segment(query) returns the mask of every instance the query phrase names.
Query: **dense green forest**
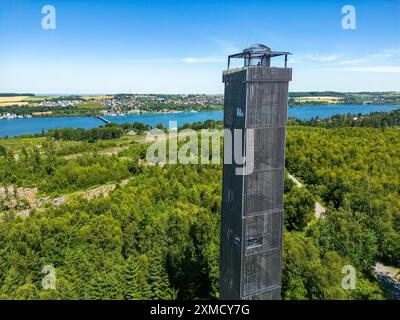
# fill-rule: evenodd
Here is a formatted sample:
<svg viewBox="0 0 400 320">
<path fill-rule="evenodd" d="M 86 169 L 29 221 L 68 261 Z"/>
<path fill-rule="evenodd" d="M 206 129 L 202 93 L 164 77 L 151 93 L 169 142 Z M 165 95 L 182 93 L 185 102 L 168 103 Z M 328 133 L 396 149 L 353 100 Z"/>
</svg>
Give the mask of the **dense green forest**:
<svg viewBox="0 0 400 320">
<path fill-rule="evenodd" d="M 72 128 L 56 129 L 50 130 L 46 135 L 56 140 L 62 140 L 83 141 L 87 140 L 93 142 L 97 140 L 108 140 L 120 138 L 124 133 L 123 129 L 118 126 L 101 126 L 103 127 L 89 129 L 87 130 L 80 128 Z"/>
<path fill-rule="evenodd" d="M 400 139 L 400 131 L 396 129 L 356 128 L 340 128 L 330 129 L 297 127 L 289 127 L 288 134 L 286 166 L 289 171 L 306 182 L 310 191 L 323 200 L 330 210 L 324 223 L 333 218 L 332 225 L 327 225 L 321 237 L 320 242 L 329 247 L 337 248 L 350 255 L 354 253 L 354 262 L 366 272 L 376 258 L 396 265 L 400 265 L 400 179 L 400 148 L 398 143 Z M 361 238 L 365 244 L 365 257 L 360 251 L 349 248 L 343 241 L 344 233 L 347 224 L 353 224 L 348 231 L 349 240 L 356 235 L 355 231 L 359 230 Z"/>
<path fill-rule="evenodd" d="M 89 131 L 62 130 L 40 137 L 1 139 L 0 147 L 0 299 L 173 299 L 218 298 L 219 276 L 219 229 L 222 171 L 221 165 L 180 165 L 152 166 L 144 164 L 147 146 L 142 136 L 110 136 L 111 140 L 90 139 Z M 282 294 L 284 299 L 383 299 L 384 295 L 373 275 L 372 268 L 377 260 L 396 266 L 400 265 L 400 136 L 400 131 L 392 128 L 348 127 L 319 128 L 297 124 L 288 127 L 286 161 L 287 170 L 305 184 L 303 188 L 296 187 L 291 180 L 285 178 L 285 217 Z M 356 290 L 344 290 L 341 286 L 343 265 L 354 265 L 357 272 Z M 41 283 L 44 275 L 41 271 L 46 264 L 56 267 L 57 285 L 55 290 L 44 290 Z M 210 121 L 184 126 L 195 129 L 220 127 L 221 123 Z M 328 209 L 322 218 L 316 219 L 313 208 L 317 199 Z M 111 127 L 113 131 L 139 129 L 145 130 L 145 126 L 135 124 Z M 36 190 L 39 204 L 23 196 L 28 191 Z M 110 186 L 109 192 L 87 197 L 103 186 Z M 61 197 L 68 199 L 56 205 L 53 200 Z"/>
</svg>

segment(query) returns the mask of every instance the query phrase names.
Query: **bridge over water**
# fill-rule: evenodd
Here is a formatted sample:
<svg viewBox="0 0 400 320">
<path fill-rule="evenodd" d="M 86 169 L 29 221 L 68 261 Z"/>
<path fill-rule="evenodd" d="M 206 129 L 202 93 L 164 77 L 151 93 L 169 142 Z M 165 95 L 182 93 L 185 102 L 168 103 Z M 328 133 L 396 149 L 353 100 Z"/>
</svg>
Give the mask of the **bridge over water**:
<svg viewBox="0 0 400 320">
<path fill-rule="evenodd" d="M 110 121 L 98 115 L 95 116 L 95 117 L 101 120 L 106 123 L 112 123 Z"/>
</svg>

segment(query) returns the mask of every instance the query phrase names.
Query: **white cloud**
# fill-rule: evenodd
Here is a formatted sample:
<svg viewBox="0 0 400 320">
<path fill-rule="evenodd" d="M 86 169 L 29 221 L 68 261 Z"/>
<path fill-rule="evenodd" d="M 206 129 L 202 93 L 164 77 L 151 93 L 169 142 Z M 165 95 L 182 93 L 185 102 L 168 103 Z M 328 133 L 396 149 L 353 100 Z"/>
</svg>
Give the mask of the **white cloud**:
<svg viewBox="0 0 400 320">
<path fill-rule="evenodd" d="M 321 62 L 327 62 L 336 61 L 338 58 L 338 56 L 333 54 L 329 55 L 317 55 L 309 54 L 305 56 L 305 58 L 312 61 Z"/>
<path fill-rule="evenodd" d="M 379 62 L 391 60 L 400 60 L 400 50 L 399 48 L 396 48 L 392 49 L 388 49 L 372 54 L 353 59 L 339 61 L 338 63 L 341 64 L 361 64 L 373 62 Z"/>
<path fill-rule="evenodd" d="M 289 60 L 290 63 L 305 63 L 309 62 L 320 63 L 330 63 L 331 66 L 337 66 L 337 68 L 328 69 L 331 71 L 358 72 L 383 73 L 400 73 L 400 48 L 393 48 L 391 49 L 387 49 L 367 55 L 362 55 L 357 57 L 351 58 L 348 56 L 345 60 L 342 56 L 335 54 L 312 54 L 294 55 L 292 59 Z M 391 62 L 391 66 L 387 64 Z"/>
<path fill-rule="evenodd" d="M 364 67 L 354 67 L 344 68 L 330 69 L 333 71 L 355 72 L 362 72 L 381 73 L 400 73 L 400 66 L 369 66 Z"/>
<path fill-rule="evenodd" d="M 225 62 L 226 59 L 218 57 L 187 57 L 182 59 L 182 62 L 190 64 L 199 63 L 218 63 Z"/>
<path fill-rule="evenodd" d="M 359 64 L 366 63 L 370 62 L 374 60 L 374 56 L 371 55 L 371 56 L 360 58 L 353 59 L 347 60 L 338 61 L 339 64 Z"/>
<path fill-rule="evenodd" d="M 297 55 L 294 55 L 289 58 L 289 63 L 293 63 L 312 62 L 326 63 L 327 62 L 333 62 L 338 60 L 339 56 L 335 54 L 301 54 Z"/>
<path fill-rule="evenodd" d="M 221 49 L 225 55 L 228 55 L 236 53 L 243 51 L 234 45 L 224 40 L 213 38 L 211 40 L 218 44 Z"/>
</svg>

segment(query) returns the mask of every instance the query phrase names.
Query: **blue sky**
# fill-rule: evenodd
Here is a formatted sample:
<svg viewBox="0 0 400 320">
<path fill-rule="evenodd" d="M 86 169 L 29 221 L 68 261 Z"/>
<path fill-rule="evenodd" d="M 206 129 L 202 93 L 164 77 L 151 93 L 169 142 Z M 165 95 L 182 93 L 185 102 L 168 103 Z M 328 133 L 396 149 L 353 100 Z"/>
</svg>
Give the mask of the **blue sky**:
<svg viewBox="0 0 400 320">
<path fill-rule="evenodd" d="M 348 91 L 400 91 L 400 0 L 363 1 L 267 1 L 215 1 L 204 0 L 198 1 L 52 0 L 43 1 L 29 0 L 0 0 L 0 92 L 67 93 L 114 93 L 121 92 L 144 93 L 223 93 L 222 70 L 226 68 L 226 57 L 254 43 L 264 43 L 274 50 L 294 52 L 289 64 L 293 69 L 293 81 L 290 86 L 291 91 L 325 90 Z M 352 4 L 356 10 L 356 30 L 346 30 L 341 27 L 342 6 Z M 44 30 L 41 26 L 43 5 L 56 7 L 56 30 Z"/>
</svg>

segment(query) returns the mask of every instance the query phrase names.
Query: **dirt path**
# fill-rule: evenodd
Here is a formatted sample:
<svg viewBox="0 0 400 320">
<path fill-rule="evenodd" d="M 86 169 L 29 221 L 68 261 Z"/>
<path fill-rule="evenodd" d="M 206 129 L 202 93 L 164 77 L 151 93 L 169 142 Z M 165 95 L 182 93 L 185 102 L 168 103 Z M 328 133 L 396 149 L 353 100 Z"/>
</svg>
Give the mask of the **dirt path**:
<svg viewBox="0 0 400 320">
<path fill-rule="evenodd" d="M 119 147 L 115 147 L 106 149 L 99 151 L 96 152 L 100 155 L 102 155 L 109 156 L 114 155 L 129 148 L 129 146 L 121 146 Z M 80 153 L 76 153 L 67 155 L 63 157 L 63 158 L 67 160 L 72 159 L 78 158 L 80 156 L 86 153 L 87 152 L 82 152 Z"/>
<path fill-rule="evenodd" d="M 326 211 L 326 210 L 319 202 L 315 202 L 315 214 L 317 219 L 318 219 L 322 216 L 323 217 Z"/>
<path fill-rule="evenodd" d="M 302 183 L 297 180 L 293 175 L 289 174 L 288 175 L 289 179 L 293 181 L 294 182 L 296 186 L 301 188 L 303 186 Z"/>
<path fill-rule="evenodd" d="M 319 202 L 315 202 L 315 215 L 317 219 L 318 219 L 324 216 L 326 210 Z M 303 187 L 303 184 L 292 175 L 290 174 L 288 174 L 289 179 L 294 182 L 295 185 L 300 188 Z"/>
</svg>

